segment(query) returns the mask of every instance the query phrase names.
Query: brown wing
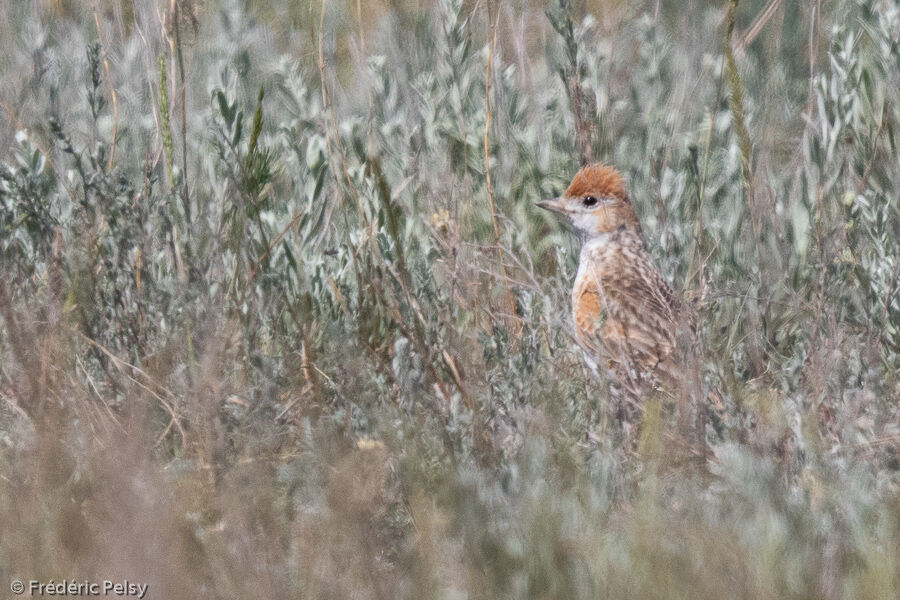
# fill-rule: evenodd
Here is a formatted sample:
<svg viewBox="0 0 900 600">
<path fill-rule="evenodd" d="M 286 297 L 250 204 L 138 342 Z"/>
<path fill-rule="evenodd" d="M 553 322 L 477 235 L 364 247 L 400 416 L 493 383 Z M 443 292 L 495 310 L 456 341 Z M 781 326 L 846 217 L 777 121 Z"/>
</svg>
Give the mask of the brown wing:
<svg viewBox="0 0 900 600">
<path fill-rule="evenodd" d="M 636 390 L 645 387 L 645 383 L 660 384 L 671 389 L 678 378 L 678 368 L 674 359 L 676 324 L 676 302 L 672 292 L 644 252 L 617 251 L 612 260 L 607 259 L 589 265 L 576 288 L 576 298 L 581 300 L 581 315 L 576 304 L 575 319 L 580 341 L 585 348 L 602 355 L 604 363 L 620 383 Z M 591 313 L 602 315 L 602 323 L 590 318 Z"/>
</svg>

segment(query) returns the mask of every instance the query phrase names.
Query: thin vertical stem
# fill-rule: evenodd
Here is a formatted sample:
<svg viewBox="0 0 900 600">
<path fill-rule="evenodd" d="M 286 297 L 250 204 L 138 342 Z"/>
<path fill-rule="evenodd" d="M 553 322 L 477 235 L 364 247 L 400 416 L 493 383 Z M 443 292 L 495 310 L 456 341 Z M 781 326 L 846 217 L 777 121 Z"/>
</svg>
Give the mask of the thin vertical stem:
<svg viewBox="0 0 900 600">
<path fill-rule="evenodd" d="M 117 94 L 112 82 L 106 48 L 103 39 L 96 3 L 95 1 L 93 9 L 93 15 L 102 54 L 103 63 L 112 103 L 113 111 L 113 123 L 112 138 L 110 142 L 110 153 L 109 155 L 107 169 L 110 170 L 114 163 L 118 125 L 118 109 Z"/>
<path fill-rule="evenodd" d="M 491 0 L 486 0 L 489 28 L 488 51 L 485 70 L 485 125 L 483 137 L 483 150 L 486 186 L 493 233 L 493 241 L 496 247 L 498 261 L 504 283 L 508 286 L 509 279 L 500 245 L 500 234 L 496 211 L 490 168 L 489 138 L 492 114 L 490 96 L 490 88 L 492 72 L 492 61 L 494 50 L 496 23 L 496 17 L 493 13 Z M 519 329 L 515 317 L 515 301 L 511 290 L 507 288 L 505 295 L 510 327 L 516 337 Z"/>
<path fill-rule="evenodd" d="M 180 21 L 179 6 L 176 0 L 172 0 L 173 22 L 175 37 L 175 45 L 174 49 L 179 71 L 179 98 L 181 107 L 182 167 L 182 184 L 181 193 L 185 216 L 186 248 L 190 256 L 191 250 L 190 246 L 192 227 L 192 220 L 187 181 L 187 152 L 186 129 L 186 95 L 185 72 L 182 45 L 180 33 Z"/>
</svg>

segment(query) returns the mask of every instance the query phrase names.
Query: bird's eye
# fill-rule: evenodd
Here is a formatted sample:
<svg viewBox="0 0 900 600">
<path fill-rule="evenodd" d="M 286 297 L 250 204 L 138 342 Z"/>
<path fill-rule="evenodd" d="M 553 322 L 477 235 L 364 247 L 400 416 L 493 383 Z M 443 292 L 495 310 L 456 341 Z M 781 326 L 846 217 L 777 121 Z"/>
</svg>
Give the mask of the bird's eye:
<svg viewBox="0 0 900 600">
<path fill-rule="evenodd" d="M 586 207 L 590 207 L 595 206 L 598 202 L 597 198 L 593 196 L 586 196 L 583 200 L 583 205 Z"/>
</svg>

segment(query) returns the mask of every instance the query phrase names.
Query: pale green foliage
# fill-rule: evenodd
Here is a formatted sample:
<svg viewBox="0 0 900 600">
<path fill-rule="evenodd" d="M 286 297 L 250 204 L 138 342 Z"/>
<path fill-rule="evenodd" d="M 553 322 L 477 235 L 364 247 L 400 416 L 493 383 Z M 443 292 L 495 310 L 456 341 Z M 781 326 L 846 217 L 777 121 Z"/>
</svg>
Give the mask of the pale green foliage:
<svg viewBox="0 0 900 600">
<path fill-rule="evenodd" d="M 652 3 L 585 15 L 575 2 L 491 2 L 499 21 L 489 89 L 492 114 L 485 165 L 486 4 L 443 0 L 425 9 L 360 3 L 335 1 L 320 6 L 231 2 L 179 3 L 180 13 L 165 18 L 141 4 L 100 14 L 102 47 L 92 18 L 11 7 L 2 32 L 0 187 L 0 579 L 120 577 L 151 583 L 151 597 L 458 598 L 890 598 L 900 593 L 900 165 L 896 139 L 900 122 L 900 5 L 851 1 L 785 5 L 746 51 L 726 60 L 727 5 Z M 649 403 L 638 458 L 618 451 L 604 384 L 589 372 L 574 341 L 567 307 L 579 242 L 533 203 L 563 190 L 585 151 L 623 171 L 652 254 L 669 282 L 698 305 L 702 386 L 720 391 L 724 405 L 706 431 L 712 457 L 705 466 L 681 459 L 672 410 Z M 746 1 L 734 13 L 736 40 L 766 3 Z M 484 169 L 489 167 L 501 238 L 494 240 Z"/>
</svg>

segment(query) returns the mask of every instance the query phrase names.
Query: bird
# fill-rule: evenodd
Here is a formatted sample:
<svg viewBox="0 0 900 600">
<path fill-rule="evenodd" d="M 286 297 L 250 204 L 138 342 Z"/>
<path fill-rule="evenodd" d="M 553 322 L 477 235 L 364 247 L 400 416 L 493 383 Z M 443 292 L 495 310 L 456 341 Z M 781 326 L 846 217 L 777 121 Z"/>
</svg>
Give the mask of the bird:
<svg viewBox="0 0 900 600">
<path fill-rule="evenodd" d="M 537 202 L 537 206 L 562 216 L 572 225 L 582 242 L 577 272 L 572 291 L 572 313 L 576 340 L 583 350 L 588 364 L 594 369 L 601 367 L 606 373 L 611 396 L 616 402 L 616 417 L 629 431 L 640 421 L 643 397 L 658 391 L 677 398 L 684 378 L 684 365 L 677 348 L 684 324 L 691 326 L 694 319 L 688 306 L 674 293 L 649 255 L 639 220 L 626 189 L 622 175 L 613 167 L 599 163 L 580 168 L 561 197 Z"/>
</svg>

